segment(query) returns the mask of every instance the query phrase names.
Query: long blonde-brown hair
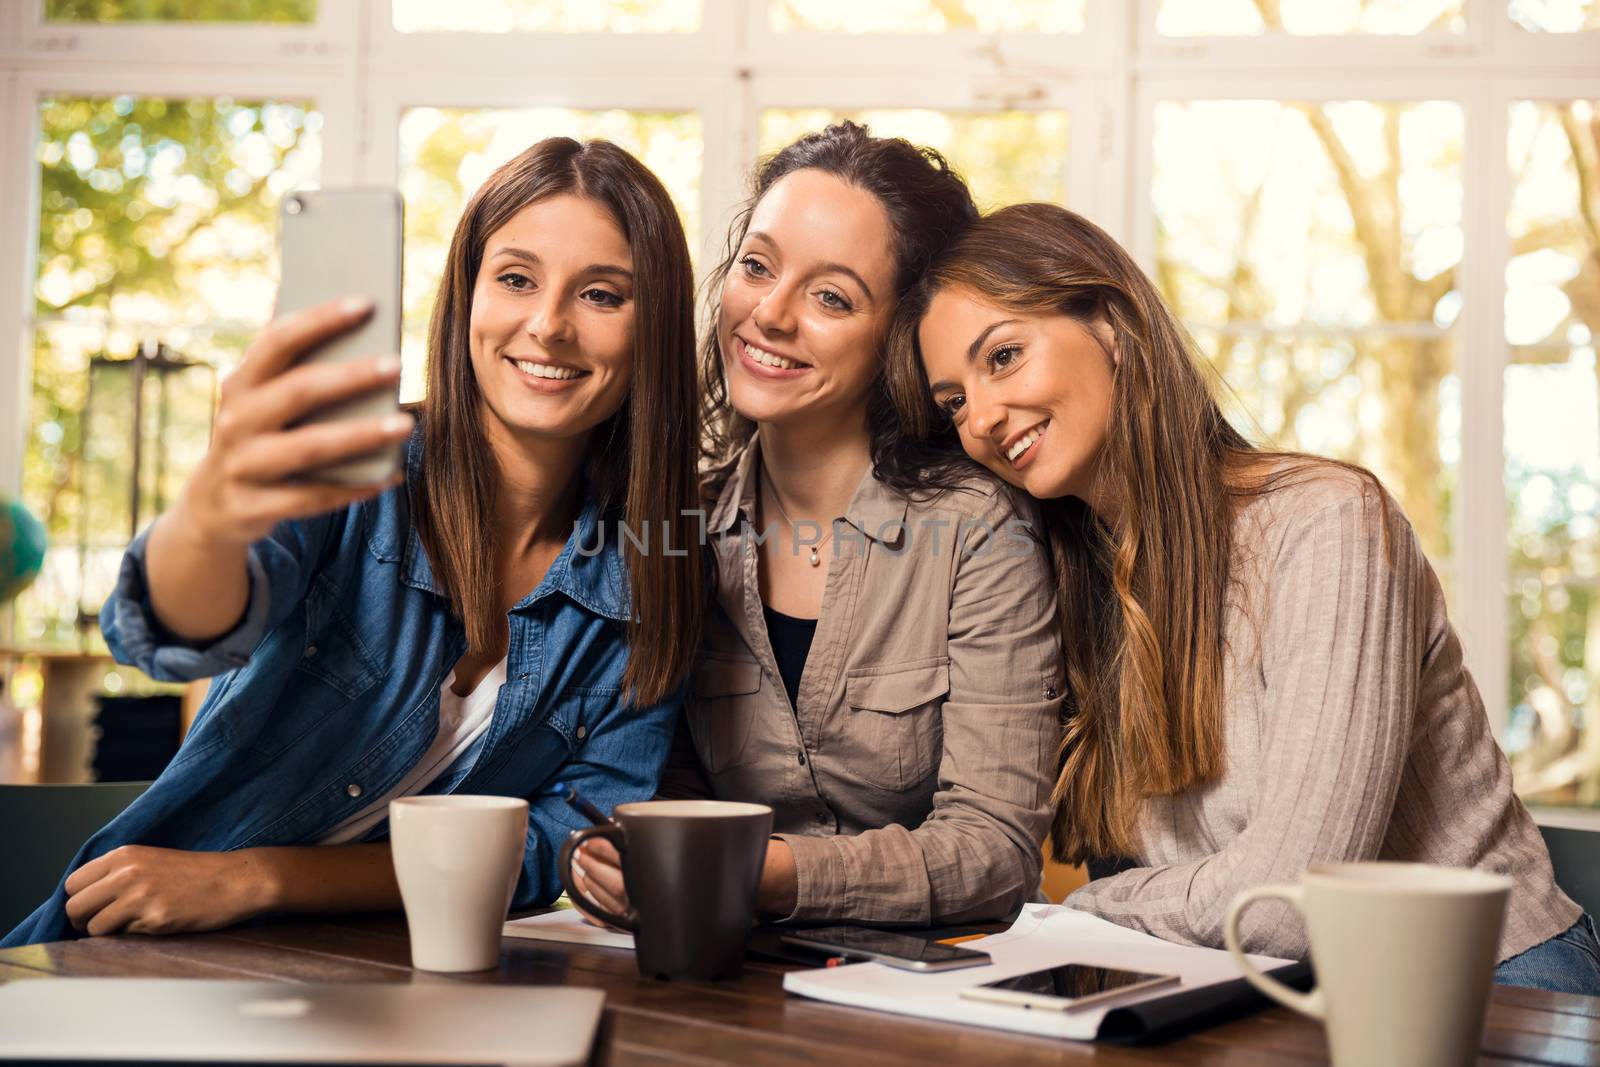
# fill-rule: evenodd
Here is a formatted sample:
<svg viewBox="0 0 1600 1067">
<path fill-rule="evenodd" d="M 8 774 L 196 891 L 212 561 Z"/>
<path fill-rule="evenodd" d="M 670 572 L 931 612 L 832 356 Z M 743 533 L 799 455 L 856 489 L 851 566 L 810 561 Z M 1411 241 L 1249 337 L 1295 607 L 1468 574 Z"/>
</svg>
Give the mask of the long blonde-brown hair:
<svg viewBox="0 0 1600 1067">
<path fill-rule="evenodd" d="M 694 661 L 707 608 L 701 554 L 684 548 L 698 545 L 697 528 L 691 520 L 699 501 L 695 470 L 699 436 L 696 395 L 692 273 L 685 235 L 666 190 L 647 168 L 614 144 L 557 137 L 540 141 L 495 171 L 470 200 L 454 232 L 430 325 L 427 397 L 421 406 L 424 447 L 423 484 L 413 487 L 415 520 L 434 571 L 475 650 L 493 641 L 502 613 L 492 531 L 500 474 L 481 422 L 481 396 L 470 358 L 470 315 L 473 290 L 489 236 L 530 203 L 565 192 L 588 198 L 604 207 L 629 241 L 636 276 L 632 385 L 620 411 L 594 430 L 586 477 L 604 519 L 625 521 L 632 530 L 671 530 L 662 544 L 678 546 L 675 552 L 642 553 L 630 538 L 620 538 L 631 583 L 633 616 L 628 625 L 629 652 L 624 683 L 636 703 L 655 703 L 677 687 Z"/>
<path fill-rule="evenodd" d="M 917 340 L 918 325 L 935 293 L 957 287 L 1022 315 L 1064 314 L 1086 325 L 1105 322 L 1113 335 L 1105 357 L 1116 351 L 1108 428 L 1096 476 L 1121 505 L 1114 524 L 1108 525 L 1075 496 L 1039 502 L 1058 595 L 1058 620 L 1068 679 L 1052 840 L 1059 860 L 1137 855 L 1137 818 L 1142 801 L 1215 780 L 1223 771 L 1225 608 L 1233 555 L 1233 523 L 1240 501 L 1267 493 L 1333 461 L 1258 449 L 1227 421 L 1212 392 L 1194 343 L 1131 256 L 1095 224 L 1054 204 L 1021 204 L 989 214 L 953 242 L 901 308 L 891 336 L 889 375 L 897 409 L 914 436 L 956 450 L 960 439 L 932 402 Z M 1369 472 L 1347 467 L 1375 484 Z"/>
</svg>

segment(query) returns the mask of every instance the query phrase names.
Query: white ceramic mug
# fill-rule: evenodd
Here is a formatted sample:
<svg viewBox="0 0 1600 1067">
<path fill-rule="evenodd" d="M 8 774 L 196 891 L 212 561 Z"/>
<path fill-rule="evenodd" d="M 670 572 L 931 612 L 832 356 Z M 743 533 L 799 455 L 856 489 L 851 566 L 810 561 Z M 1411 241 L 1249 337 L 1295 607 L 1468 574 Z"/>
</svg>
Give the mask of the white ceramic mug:
<svg viewBox="0 0 1600 1067">
<path fill-rule="evenodd" d="M 1298 885 L 1269 885 L 1248 890 L 1235 897 L 1226 916 L 1224 933 L 1228 947 L 1252 985 L 1279 1003 L 1325 1022 L 1334 1067 L 1456 1067 L 1478 1063 L 1487 1002 L 1512 878 L 1491 873 L 1418 864 L 1372 862 L 1311 864 Z M 1318 985 L 1308 993 L 1297 992 L 1255 970 L 1240 947 L 1238 927 L 1242 911 L 1263 897 L 1287 900 L 1304 915 Z"/>
<path fill-rule="evenodd" d="M 498 966 L 501 934 L 521 867 L 527 831 L 528 801 L 498 796 L 442 795 L 401 798 L 390 803 L 389 816 L 393 860 L 407 918 L 413 966 L 421 970 L 441 972 L 482 971 Z"/>
</svg>

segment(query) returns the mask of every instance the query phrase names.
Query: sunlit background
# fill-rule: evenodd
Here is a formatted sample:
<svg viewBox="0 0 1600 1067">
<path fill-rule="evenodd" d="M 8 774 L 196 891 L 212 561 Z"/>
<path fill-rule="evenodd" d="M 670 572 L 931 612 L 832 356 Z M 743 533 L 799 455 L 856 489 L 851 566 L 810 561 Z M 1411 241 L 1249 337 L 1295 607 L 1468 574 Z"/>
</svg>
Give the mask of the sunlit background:
<svg viewBox="0 0 1600 1067">
<path fill-rule="evenodd" d="M 166 506 L 205 444 L 215 383 L 272 311 L 276 208 L 286 190 L 322 184 L 398 184 L 406 201 L 404 393 L 421 395 L 428 313 L 454 220 L 466 198 L 494 167 L 542 136 L 606 137 L 638 155 L 670 188 L 703 272 L 713 263 L 752 160 L 843 115 L 947 153 L 987 208 L 1026 198 L 1062 202 L 1096 219 L 1131 246 L 1188 324 L 1217 371 L 1227 407 L 1257 439 L 1356 461 L 1375 469 L 1405 505 L 1442 580 L 1522 793 L 1539 804 L 1600 810 L 1600 392 L 1593 334 L 1600 325 L 1600 0 L 456 0 L 20 0 L 0 6 L 0 101 L 10 139 L 0 160 L 0 239 L 26 302 L 0 297 L 0 327 L 27 339 L 0 403 L 23 430 L 0 446 L 0 481 L 47 524 L 52 540 L 43 575 L 0 623 L 8 697 L 30 711 L 35 758 L 55 689 L 147 690 L 151 682 L 110 667 L 92 620 L 130 534 Z M 133 388 L 143 390 L 141 470 L 132 469 Z M 162 368 L 137 379 L 126 362 L 141 350 Z"/>
</svg>

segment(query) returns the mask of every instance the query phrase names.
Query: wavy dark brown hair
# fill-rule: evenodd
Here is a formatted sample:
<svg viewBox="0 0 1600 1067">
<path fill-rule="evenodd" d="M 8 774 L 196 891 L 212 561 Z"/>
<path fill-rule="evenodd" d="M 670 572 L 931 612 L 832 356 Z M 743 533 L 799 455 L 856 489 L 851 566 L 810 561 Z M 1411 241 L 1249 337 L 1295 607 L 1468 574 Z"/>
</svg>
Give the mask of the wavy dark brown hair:
<svg viewBox="0 0 1600 1067">
<path fill-rule="evenodd" d="M 430 325 L 427 395 L 421 406 L 424 455 L 422 484 L 413 486 L 415 519 L 433 569 L 475 650 L 494 641 L 502 614 L 494 544 L 483 532 L 492 529 L 501 475 L 482 426 L 481 395 L 471 363 L 469 334 L 472 294 L 488 238 L 525 207 L 547 197 L 568 193 L 592 200 L 606 210 L 629 242 L 636 276 L 632 386 L 619 412 L 595 429 L 585 477 L 606 521 L 624 521 L 634 530 L 669 530 L 672 546 L 697 546 L 697 527 L 684 515 L 699 506 L 695 469 L 699 437 L 694 359 L 693 280 L 687 244 L 676 210 L 660 181 L 635 158 L 611 143 L 557 137 L 540 141 L 495 171 L 474 194 L 455 228 Z M 670 694 L 686 675 L 697 651 L 707 606 L 700 554 L 641 553 L 629 539 L 622 538 L 633 603 L 625 686 L 637 704 L 655 703 Z"/>
<path fill-rule="evenodd" d="M 946 244 L 979 216 L 966 183 L 938 151 L 897 138 L 875 137 L 865 125 L 846 120 L 804 136 L 757 164 L 750 196 L 729 227 L 724 258 L 710 274 L 703 289 L 709 295 L 705 333 L 699 349 L 703 431 L 702 464 L 707 473 L 707 489 L 712 495 L 754 433 L 755 425 L 732 408 L 718 335 L 722 289 L 747 233 L 754 208 L 778 181 L 797 170 L 812 169 L 827 173 L 872 195 L 884 207 L 894 241 L 895 299 L 903 298 Z M 867 418 L 874 477 L 905 495 L 920 495 L 955 482 L 935 472 L 951 466 L 949 452 L 927 454 L 902 431 L 881 365 L 870 387 Z"/>
<path fill-rule="evenodd" d="M 1058 621 L 1068 678 L 1052 839 L 1057 858 L 1066 862 L 1137 854 L 1137 818 L 1146 797 L 1172 795 L 1219 778 L 1224 766 L 1225 599 L 1232 576 L 1234 519 L 1240 504 L 1334 466 L 1354 473 L 1377 490 L 1388 523 L 1388 500 L 1369 471 L 1317 457 L 1257 448 L 1226 420 L 1194 343 L 1131 256 L 1098 226 L 1054 204 L 1021 204 L 1001 209 L 977 222 L 949 247 L 900 307 L 890 339 L 889 379 L 898 410 L 910 434 L 936 450 L 960 446 L 956 431 L 933 404 L 918 345 L 917 328 L 934 295 L 948 287 L 967 291 L 1008 310 L 1027 315 L 1065 315 L 1087 326 L 1105 322 L 1113 335 L 1105 356 L 1114 366 L 1109 422 L 1096 478 L 1122 504 L 1115 525 L 1107 525 L 1075 496 L 1039 502 L 1058 595 Z"/>
</svg>

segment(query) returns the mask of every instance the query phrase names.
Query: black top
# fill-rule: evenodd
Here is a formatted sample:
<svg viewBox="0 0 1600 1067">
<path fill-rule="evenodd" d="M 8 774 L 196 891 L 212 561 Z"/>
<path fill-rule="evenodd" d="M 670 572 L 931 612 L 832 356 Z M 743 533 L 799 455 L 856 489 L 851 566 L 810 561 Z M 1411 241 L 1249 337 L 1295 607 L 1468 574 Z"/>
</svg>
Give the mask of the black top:
<svg viewBox="0 0 1600 1067">
<path fill-rule="evenodd" d="M 763 605 L 763 611 L 769 638 L 781 677 L 792 707 L 796 707 L 799 684 L 815 633 L 818 620 L 798 618 L 783 614 Z"/>
</svg>

